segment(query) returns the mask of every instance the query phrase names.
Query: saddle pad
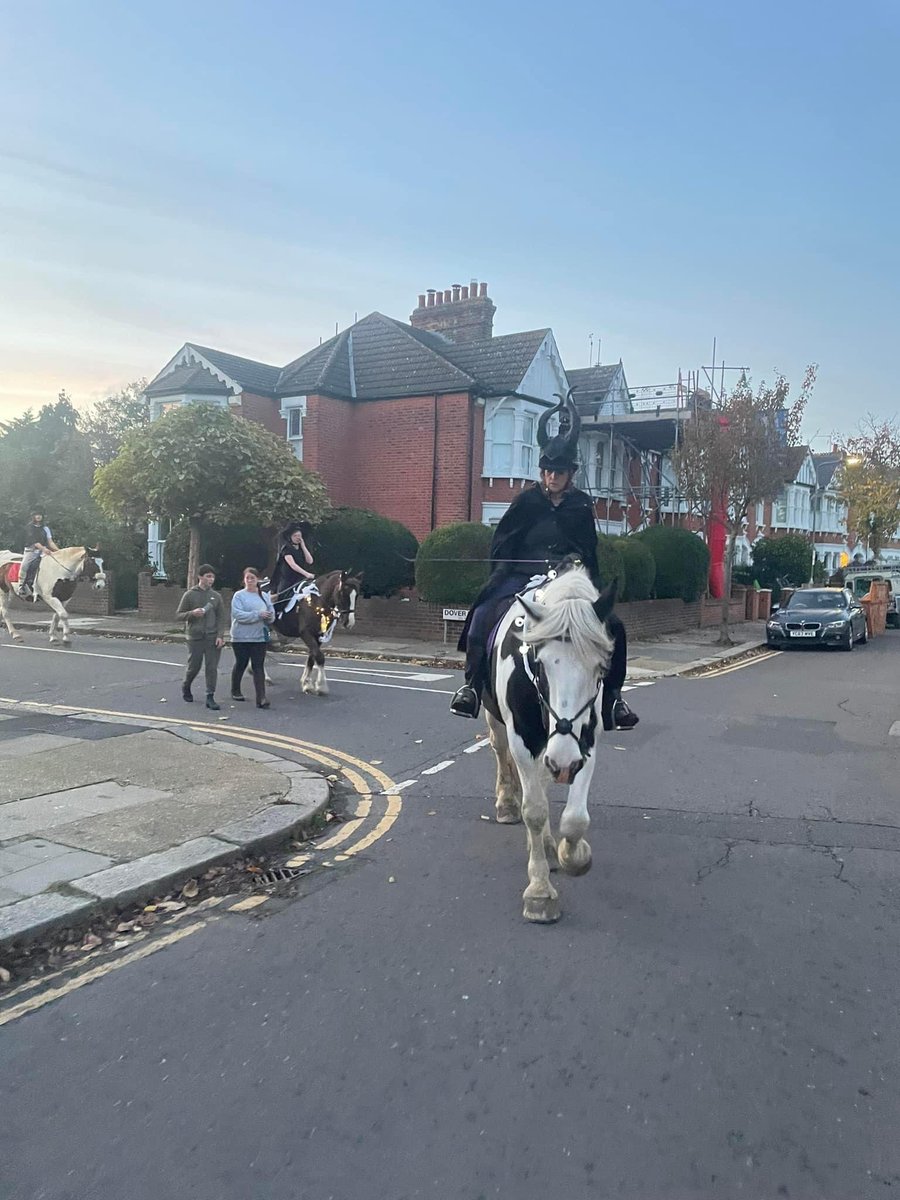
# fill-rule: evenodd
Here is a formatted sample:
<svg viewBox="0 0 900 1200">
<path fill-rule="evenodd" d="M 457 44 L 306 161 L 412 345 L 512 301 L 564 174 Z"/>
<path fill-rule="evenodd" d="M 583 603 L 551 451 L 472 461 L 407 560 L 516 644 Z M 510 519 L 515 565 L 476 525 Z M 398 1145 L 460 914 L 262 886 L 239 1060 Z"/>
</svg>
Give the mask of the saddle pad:
<svg viewBox="0 0 900 1200">
<path fill-rule="evenodd" d="M 19 581 L 21 562 L 13 562 L 8 565 L 7 580 L 11 583 L 15 583 Z"/>
</svg>

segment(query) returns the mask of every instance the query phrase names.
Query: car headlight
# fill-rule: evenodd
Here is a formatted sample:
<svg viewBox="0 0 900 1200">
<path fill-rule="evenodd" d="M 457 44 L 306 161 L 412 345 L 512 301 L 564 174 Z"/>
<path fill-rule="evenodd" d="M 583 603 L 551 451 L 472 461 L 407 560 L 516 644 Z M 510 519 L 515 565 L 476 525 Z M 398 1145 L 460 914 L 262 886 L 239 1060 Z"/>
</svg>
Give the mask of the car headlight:
<svg viewBox="0 0 900 1200">
<path fill-rule="evenodd" d="M 835 621 L 831 622 L 826 625 L 826 628 L 831 629 L 841 629 L 846 627 L 848 623 L 848 619 L 842 619 Z"/>
<path fill-rule="evenodd" d="M 773 619 L 768 621 L 765 627 L 770 630 L 780 630 L 782 625 L 778 621 Z"/>
</svg>

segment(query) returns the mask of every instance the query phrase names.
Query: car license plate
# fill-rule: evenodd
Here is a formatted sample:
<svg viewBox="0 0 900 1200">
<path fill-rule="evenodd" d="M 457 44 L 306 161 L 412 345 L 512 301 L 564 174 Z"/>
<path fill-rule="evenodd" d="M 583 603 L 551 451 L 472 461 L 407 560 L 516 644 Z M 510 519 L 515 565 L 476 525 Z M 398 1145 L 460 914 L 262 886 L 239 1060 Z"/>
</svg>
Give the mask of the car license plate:
<svg viewBox="0 0 900 1200">
<path fill-rule="evenodd" d="M 791 630 L 789 632 L 791 637 L 802 637 L 813 638 L 817 635 L 815 630 Z"/>
</svg>

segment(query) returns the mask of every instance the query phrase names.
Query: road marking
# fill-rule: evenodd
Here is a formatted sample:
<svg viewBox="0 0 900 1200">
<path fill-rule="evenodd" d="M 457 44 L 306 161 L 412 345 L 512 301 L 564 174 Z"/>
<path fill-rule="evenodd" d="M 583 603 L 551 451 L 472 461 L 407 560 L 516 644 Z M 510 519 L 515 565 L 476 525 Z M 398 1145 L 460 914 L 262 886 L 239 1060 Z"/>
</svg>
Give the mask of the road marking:
<svg viewBox="0 0 900 1200">
<path fill-rule="evenodd" d="M 717 678 L 721 676 L 768 660 L 780 656 L 780 652 L 775 650 L 771 650 L 736 664 L 726 666 L 692 678 L 700 681 L 712 678 Z"/>
<path fill-rule="evenodd" d="M 363 675 L 375 675 L 387 678 L 397 678 L 415 682 L 434 682 L 452 678 L 451 674 L 432 673 L 415 671 L 409 672 L 375 668 L 370 669 L 344 666 L 332 660 L 326 660 L 326 666 L 329 671 L 337 671 Z M 305 662 L 291 662 L 272 656 L 270 662 L 276 665 L 298 669 L 305 669 Z"/>
<path fill-rule="evenodd" d="M 7 643 L 4 648 L 19 650 L 54 654 L 66 657 L 75 656 L 91 657 L 105 659 L 113 659 L 123 661 L 148 663 L 173 667 L 183 667 L 184 663 L 133 656 L 117 655 L 75 650 L 64 647 L 45 647 L 29 646 L 13 643 Z"/>
<path fill-rule="evenodd" d="M 422 775 L 433 775 L 448 768 L 454 764 L 454 760 L 444 760 L 436 765 L 422 771 Z"/>
<path fill-rule="evenodd" d="M 894 722 L 891 726 L 889 730 L 889 736 L 900 736 L 900 720 Z"/>
<path fill-rule="evenodd" d="M 490 744 L 490 739 L 485 738 L 466 748 L 462 751 L 467 754 L 471 754 Z"/>
<path fill-rule="evenodd" d="M 0 1027 L 7 1024 L 87 985 L 122 967 L 141 960 L 190 936 L 206 926 L 207 920 L 201 920 L 191 925 L 180 928 L 121 955 L 117 958 L 67 980 L 58 986 L 39 993 L 24 1001 L 0 1012 Z"/>
<path fill-rule="evenodd" d="M 90 657 L 118 661 L 137 662 L 177 668 L 182 668 L 184 663 L 175 661 L 107 653 L 82 651 L 59 647 L 44 647 L 30 646 L 8 643 L 6 647 L 19 650 L 56 654 L 67 657 L 74 656 Z M 437 689 L 338 677 L 335 681 L 340 683 L 429 693 L 439 695 L 454 695 L 451 690 Z M 333 663 L 328 669 L 335 671 L 356 671 L 360 674 L 375 674 L 424 682 L 452 678 L 452 676 L 426 673 L 418 673 L 408 674 L 401 672 L 364 671 L 356 668 L 345 668 Z M 306 664 L 296 663 L 284 663 L 279 660 L 273 660 L 273 665 L 304 669 Z"/>
<path fill-rule="evenodd" d="M 417 782 L 417 779 L 409 779 L 393 785 L 392 788 L 386 790 L 380 794 L 384 795 L 395 794 L 413 785 Z"/>
<path fill-rule="evenodd" d="M 251 895 L 229 906 L 228 911 L 235 912 L 242 912 L 251 910 L 259 906 L 267 901 L 268 896 L 264 895 Z"/>
</svg>

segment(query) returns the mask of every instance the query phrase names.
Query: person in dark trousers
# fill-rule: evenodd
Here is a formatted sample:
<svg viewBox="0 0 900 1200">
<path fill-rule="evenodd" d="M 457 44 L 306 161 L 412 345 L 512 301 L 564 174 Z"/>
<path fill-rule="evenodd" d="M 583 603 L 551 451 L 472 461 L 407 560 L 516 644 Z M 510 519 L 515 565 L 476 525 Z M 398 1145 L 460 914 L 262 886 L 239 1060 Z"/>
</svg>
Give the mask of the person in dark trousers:
<svg viewBox="0 0 900 1200">
<path fill-rule="evenodd" d="M 191 686 L 202 666 L 205 666 L 206 707 L 217 712 L 220 707 L 215 699 L 218 663 L 224 638 L 226 620 L 225 607 L 220 593 L 214 590 L 215 570 L 210 564 L 204 564 L 199 567 L 197 585 L 184 592 L 176 613 L 185 620 L 188 651 L 188 663 L 182 689 L 183 700 L 193 702 Z"/>
<path fill-rule="evenodd" d="M 275 619 L 275 613 L 271 598 L 259 588 L 260 574 L 255 568 L 246 568 L 243 573 L 244 588 L 234 593 L 231 608 L 231 638 L 235 661 L 231 678 L 231 698 L 235 701 L 244 701 L 241 691 L 241 681 L 249 662 L 251 667 L 255 690 L 257 707 L 265 709 L 270 707 L 265 690 L 265 672 L 264 663 L 267 644 L 269 640 L 269 627 Z"/>
<path fill-rule="evenodd" d="M 580 559 L 599 591 L 602 586 L 597 560 L 597 538 L 593 499 L 572 484 L 578 465 L 576 452 L 581 421 L 569 397 L 556 408 L 545 413 L 539 423 L 538 440 L 543 452 L 539 460 L 540 484 L 521 491 L 496 527 L 491 546 L 492 574 L 471 608 L 459 641 L 459 649 L 466 653 L 465 682 L 450 701 L 451 713 L 466 717 L 477 717 L 480 707 L 480 694 L 488 679 L 487 643 L 492 629 L 512 599 L 534 575 L 542 574 L 571 554 Z M 627 665 L 627 639 L 622 621 L 613 613 L 605 621 L 614 645 L 601 700 L 601 716 L 604 730 L 633 728 L 639 719 L 620 696 Z M 547 436 L 547 423 L 555 411 L 560 415 L 560 432 L 552 438 Z"/>
</svg>

